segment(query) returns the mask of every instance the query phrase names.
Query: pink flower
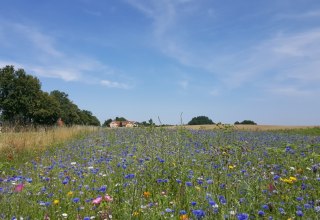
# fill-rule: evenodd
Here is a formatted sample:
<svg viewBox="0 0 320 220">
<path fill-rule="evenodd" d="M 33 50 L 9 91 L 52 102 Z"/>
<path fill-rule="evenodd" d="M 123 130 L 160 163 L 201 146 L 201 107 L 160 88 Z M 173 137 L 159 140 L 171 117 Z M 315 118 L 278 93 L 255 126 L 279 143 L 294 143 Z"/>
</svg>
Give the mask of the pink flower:
<svg viewBox="0 0 320 220">
<path fill-rule="evenodd" d="M 91 202 L 96 205 L 97 205 L 101 203 L 102 201 L 102 197 L 98 197 Z"/>
<path fill-rule="evenodd" d="M 21 192 L 23 190 L 24 186 L 24 184 L 20 183 L 22 184 L 18 184 L 15 188 L 16 193 L 17 192 Z"/>
<path fill-rule="evenodd" d="M 112 202 L 113 200 L 113 199 L 110 195 L 106 194 L 104 198 L 107 202 Z"/>
</svg>

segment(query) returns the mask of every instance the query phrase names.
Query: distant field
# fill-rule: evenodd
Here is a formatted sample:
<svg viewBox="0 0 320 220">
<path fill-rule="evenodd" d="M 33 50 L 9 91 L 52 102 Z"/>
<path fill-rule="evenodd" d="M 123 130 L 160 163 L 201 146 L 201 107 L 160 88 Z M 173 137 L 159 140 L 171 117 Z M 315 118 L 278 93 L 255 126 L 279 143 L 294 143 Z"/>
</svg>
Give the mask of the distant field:
<svg viewBox="0 0 320 220">
<path fill-rule="evenodd" d="M 231 125 L 234 129 L 242 130 L 259 131 L 281 130 L 285 130 L 302 129 L 306 129 L 311 128 L 318 127 L 320 126 L 291 126 L 273 125 Z M 202 129 L 206 130 L 215 129 L 220 129 L 224 127 L 221 125 L 186 125 L 185 128 L 192 129 Z"/>
</svg>

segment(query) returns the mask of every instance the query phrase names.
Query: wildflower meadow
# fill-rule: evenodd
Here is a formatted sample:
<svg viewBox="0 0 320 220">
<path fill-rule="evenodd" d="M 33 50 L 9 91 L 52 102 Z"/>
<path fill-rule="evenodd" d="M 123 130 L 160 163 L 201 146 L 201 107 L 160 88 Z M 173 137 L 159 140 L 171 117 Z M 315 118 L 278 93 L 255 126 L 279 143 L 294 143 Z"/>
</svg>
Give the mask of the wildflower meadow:
<svg viewBox="0 0 320 220">
<path fill-rule="evenodd" d="M 264 132 L 225 130 L 190 130 L 182 128 L 150 128 L 136 128 L 102 129 L 77 140 L 45 150 L 26 161 L 16 161 L 14 157 L 0 161 L 0 219 L 114 219 L 175 219 L 179 220 L 220 219 L 320 219 L 320 136 L 313 136 L 274 132 Z"/>
</svg>

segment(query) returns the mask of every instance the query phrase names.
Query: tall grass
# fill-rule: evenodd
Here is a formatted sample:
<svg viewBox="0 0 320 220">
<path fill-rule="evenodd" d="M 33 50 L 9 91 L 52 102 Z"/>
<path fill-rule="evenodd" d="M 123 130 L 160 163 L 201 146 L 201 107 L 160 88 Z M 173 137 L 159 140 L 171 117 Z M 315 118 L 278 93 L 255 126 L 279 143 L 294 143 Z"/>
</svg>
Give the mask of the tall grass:
<svg viewBox="0 0 320 220">
<path fill-rule="evenodd" d="M 35 153 L 40 152 L 45 150 L 51 146 L 55 146 L 63 143 L 74 138 L 81 136 L 85 136 L 90 133 L 98 130 L 98 127 L 86 126 L 75 126 L 71 127 L 56 127 L 48 129 L 44 129 L 37 131 L 32 130 L 30 131 L 26 130 L 22 132 L 10 132 L 0 133 L 0 160 L 11 160 L 15 159 L 20 158 L 21 155 L 29 153 Z"/>
</svg>

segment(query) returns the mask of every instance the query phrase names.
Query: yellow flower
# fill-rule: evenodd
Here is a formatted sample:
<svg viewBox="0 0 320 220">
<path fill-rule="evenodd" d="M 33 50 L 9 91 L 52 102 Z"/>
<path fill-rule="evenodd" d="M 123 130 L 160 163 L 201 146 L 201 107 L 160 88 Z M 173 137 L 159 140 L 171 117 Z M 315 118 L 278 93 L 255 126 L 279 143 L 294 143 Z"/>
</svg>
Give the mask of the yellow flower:
<svg viewBox="0 0 320 220">
<path fill-rule="evenodd" d="M 149 198 L 151 195 L 151 193 L 147 191 L 145 192 L 143 192 L 143 194 L 145 198 Z"/>
<path fill-rule="evenodd" d="M 188 215 L 184 214 L 185 215 L 180 215 L 179 220 L 188 220 Z"/>
<path fill-rule="evenodd" d="M 235 167 L 235 165 L 229 165 L 228 168 L 230 169 L 234 169 Z"/>
<path fill-rule="evenodd" d="M 56 198 L 53 202 L 54 205 L 58 205 L 60 201 L 57 199 Z"/>
<path fill-rule="evenodd" d="M 137 212 L 136 210 L 135 213 L 134 211 L 132 215 L 134 216 L 138 216 L 139 214 L 138 210 Z"/>
<path fill-rule="evenodd" d="M 287 183 L 292 184 L 297 181 L 297 178 L 295 177 L 290 177 L 288 178 L 283 178 L 285 179 L 281 178 L 280 177 L 280 181 Z"/>
<path fill-rule="evenodd" d="M 195 189 L 199 191 L 202 189 L 198 186 L 195 186 Z"/>
<path fill-rule="evenodd" d="M 70 190 L 67 194 L 68 196 L 72 196 L 73 194 L 72 190 L 71 192 Z"/>
<path fill-rule="evenodd" d="M 290 177 L 289 179 L 293 181 L 294 182 L 298 181 L 297 180 L 297 178 L 295 177 Z"/>
</svg>

